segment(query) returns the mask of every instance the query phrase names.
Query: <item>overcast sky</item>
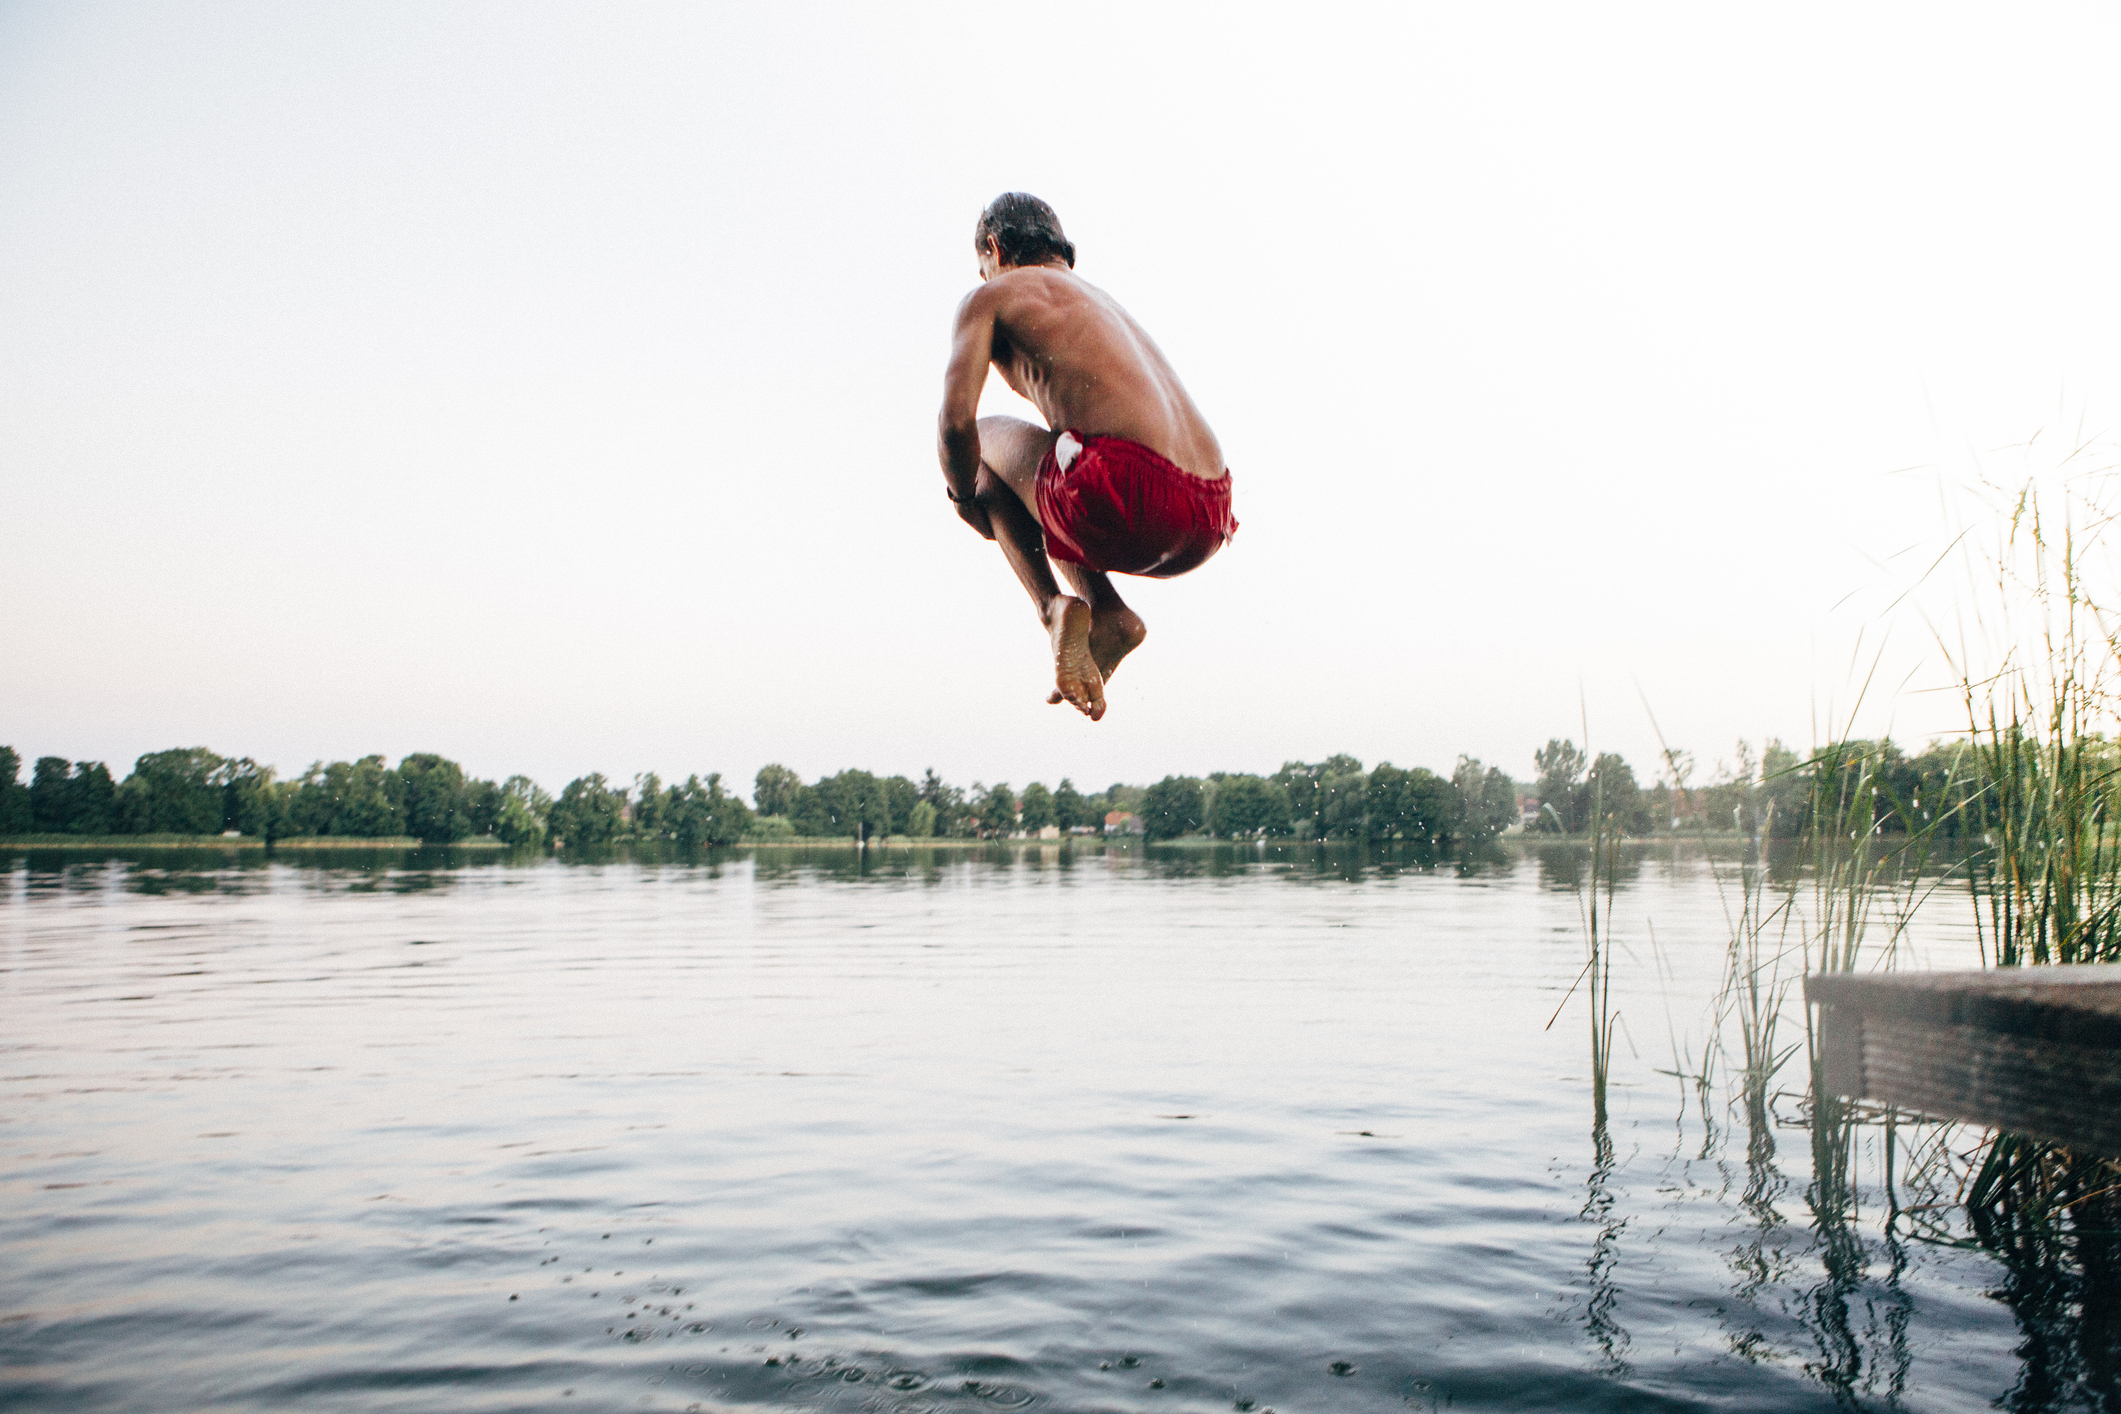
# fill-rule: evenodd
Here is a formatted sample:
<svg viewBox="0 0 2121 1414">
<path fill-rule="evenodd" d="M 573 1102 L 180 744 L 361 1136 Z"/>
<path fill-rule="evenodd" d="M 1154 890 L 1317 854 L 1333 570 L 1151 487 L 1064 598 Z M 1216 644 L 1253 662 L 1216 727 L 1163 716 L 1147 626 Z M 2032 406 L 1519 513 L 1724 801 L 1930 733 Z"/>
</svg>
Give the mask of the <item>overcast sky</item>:
<svg viewBox="0 0 2121 1414">
<path fill-rule="evenodd" d="M 2111 6 L 964 6 L 389 4 L 0 5 L 0 743 L 123 767 L 142 751 L 198 743 L 298 771 L 313 759 L 438 750 L 483 775 L 752 773 L 761 763 L 1095 785 L 1349 753 L 1447 771 L 1462 751 L 1529 775 L 1532 748 L 1562 734 L 1651 763 L 1650 702 L 1666 737 L 1712 766 L 1738 736 L 1806 741 L 1845 708 L 1858 632 L 1918 671 L 1922 634 L 1885 606 L 1948 529 L 1939 488 L 2109 426 L 2121 384 L 2114 87 L 2121 17 Z M 998 553 L 960 525 L 943 499 L 932 441 L 951 314 L 976 279 L 969 232 L 983 203 L 1010 188 L 1051 200 L 1080 249 L 1079 272 L 1127 304 L 1160 341 L 1218 432 L 1232 466 L 1241 535 L 1200 573 L 1128 590 L 1152 627 L 1098 725 L 1048 706 L 1044 637 Z M 1944 699 L 1875 694 L 1865 728 L 1915 736 L 1952 723 Z M 1024 408 L 994 382 L 988 410 Z"/>
</svg>

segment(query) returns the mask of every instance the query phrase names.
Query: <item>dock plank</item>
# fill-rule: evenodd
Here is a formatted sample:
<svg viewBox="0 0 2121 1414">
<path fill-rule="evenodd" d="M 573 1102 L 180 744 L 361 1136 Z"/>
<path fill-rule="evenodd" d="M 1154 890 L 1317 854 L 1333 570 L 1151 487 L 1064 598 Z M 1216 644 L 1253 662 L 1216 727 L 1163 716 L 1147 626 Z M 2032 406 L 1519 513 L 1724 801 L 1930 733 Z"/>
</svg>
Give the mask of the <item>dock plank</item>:
<svg viewBox="0 0 2121 1414">
<path fill-rule="evenodd" d="M 1980 1123 L 2121 1158 L 2121 964 L 1872 975 L 1816 974 L 1805 978 L 1805 998 L 1821 1008 L 1823 1085 L 1834 1095 L 1889 1104 L 1928 1115 Z"/>
</svg>

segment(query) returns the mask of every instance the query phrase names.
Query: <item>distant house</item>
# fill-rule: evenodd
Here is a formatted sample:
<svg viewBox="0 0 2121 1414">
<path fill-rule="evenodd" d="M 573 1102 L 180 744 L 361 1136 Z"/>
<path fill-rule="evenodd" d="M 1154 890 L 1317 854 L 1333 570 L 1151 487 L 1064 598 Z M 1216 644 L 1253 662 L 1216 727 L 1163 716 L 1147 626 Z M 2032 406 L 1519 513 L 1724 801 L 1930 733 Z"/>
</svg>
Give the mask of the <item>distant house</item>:
<svg viewBox="0 0 2121 1414">
<path fill-rule="evenodd" d="M 1104 834 L 1143 834 L 1143 825 L 1134 813 L 1114 810 L 1106 814 L 1104 824 Z"/>
<path fill-rule="evenodd" d="M 1530 829 L 1538 822 L 1540 808 L 1540 803 L 1537 795 L 1521 795 L 1519 800 L 1520 814 L 1520 824 L 1525 828 Z"/>
<path fill-rule="evenodd" d="M 1043 840 L 1052 840 L 1060 838 L 1061 832 L 1058 826 L 1048 824 L 1037 831 L 1036 838 Z"/>
</svg>

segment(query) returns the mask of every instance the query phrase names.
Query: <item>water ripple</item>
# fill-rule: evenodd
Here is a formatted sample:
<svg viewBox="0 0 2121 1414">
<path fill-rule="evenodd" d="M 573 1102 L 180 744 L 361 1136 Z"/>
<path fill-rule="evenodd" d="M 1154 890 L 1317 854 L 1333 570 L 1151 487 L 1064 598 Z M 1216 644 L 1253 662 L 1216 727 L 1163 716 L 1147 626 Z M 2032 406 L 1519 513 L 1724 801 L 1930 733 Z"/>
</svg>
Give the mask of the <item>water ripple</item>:
<svg viewBox="0 0 2121 1414">
<path fill-rule="evenodd" d="M 1592 1143 L 1576 1032 L 1544 1025 L 1581 962 L 1575 899 L 1528 856 L 1469 864 L 1253 848 L 1157 855 L 1001 849 L 970 854 L 491 862 L 440 857 L 272 862 L 0 858 L 0 1296 L 0 1408 L 27 1410 L 502 1410 L 825 1408 L 851 1411 L 1625 1409 L 1987 1408 L 2019 1379 L 2023 1339 L 1983 1254 L 1865 1244 L 1863 1272 L 1830 1289 L 1854 1314 L 1825 1325 L 1823 1239 L 1802 1220 L 1803 1153 L 1776 1160 L 1782 1214 L 1762 1216 L 1744 1152 L 1698 1157 L 1704 1135 L 1652 1062 L 1616 1094 L 1610 1162 Z M 1706 998 L 1722 964 L 1722 906 L 1705 868 L 1679 860 L 1624 884 L 1621 912 L 1654 921 L 1671 977 L 1615 976 L 1629 1024 L 1646 1033 Z"/>
</svg>

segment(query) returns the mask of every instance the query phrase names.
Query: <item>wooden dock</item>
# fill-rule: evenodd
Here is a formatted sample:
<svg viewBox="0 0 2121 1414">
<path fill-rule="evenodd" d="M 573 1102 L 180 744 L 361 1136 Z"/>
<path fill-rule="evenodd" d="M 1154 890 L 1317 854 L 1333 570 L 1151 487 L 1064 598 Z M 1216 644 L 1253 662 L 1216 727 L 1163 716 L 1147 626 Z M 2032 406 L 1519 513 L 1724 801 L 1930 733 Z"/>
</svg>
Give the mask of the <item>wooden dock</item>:
<svg viewBox="0 0 2121 1414">
<path fill-rule="evenodd" d="M 1821 1007 L 1823 1084 L 1833 1095 L 1880 1102 L 1933 1117 L 1972 1121 L 2114 1157 L 2121 1157 L 2121 964 L 2006 968 L 1961 972 L 1812 975 L 1805 979 L 1806 1000 Z"/>
</svg>

